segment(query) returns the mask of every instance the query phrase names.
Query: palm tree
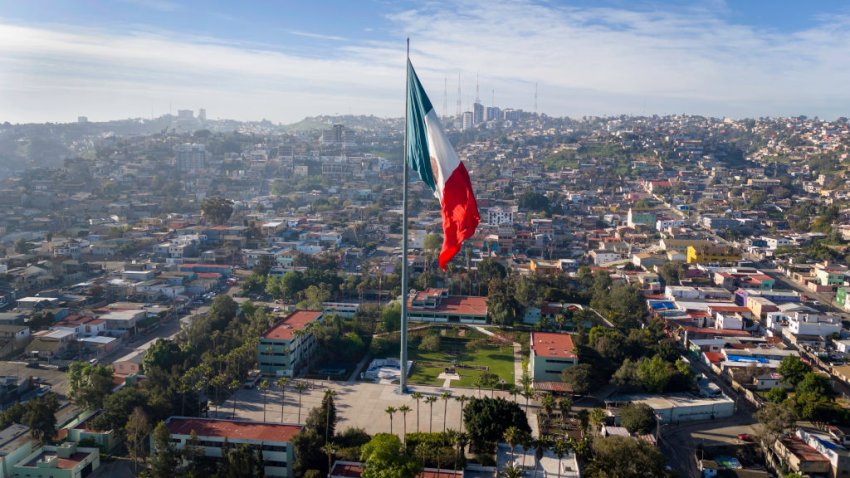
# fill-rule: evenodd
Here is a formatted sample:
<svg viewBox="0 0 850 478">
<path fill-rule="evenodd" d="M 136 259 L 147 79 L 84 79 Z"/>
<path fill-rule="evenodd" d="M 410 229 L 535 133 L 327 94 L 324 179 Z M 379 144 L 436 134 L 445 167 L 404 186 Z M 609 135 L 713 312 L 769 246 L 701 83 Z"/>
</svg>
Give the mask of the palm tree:
<svg viewBox="0 0 850 478">
<path fill-rule="evenodd" d="M 594 430 L 594 432 L 598 432 L 600 426 L 605 420 L 606 415 L 604 410 L 599 408 L 594 408 L 590 413 L 589 418 Z"/>
<path fill-rule="evenodd" d="M 403 435 L 402 440 L 403 444 L 406 444 L 406 414 L 413 410 L 409 407 L 409 406 L 405 405 L 403 405 L 398 408 L 398 412 L 402 413 L 403 417 Z"/>
<path fill-rule="evenodd" d="M 562 418 L 562 423 L 566 424 L 569 418 L 573 404 L 571 399 L 568 397 L 563 397 L 558 401 L 558 405 Z"/>
<path fill-rule="evenodd" d="M 395 407 L 389 406 L 385 409 L 385 413 L 389 414 L 390 420 L 390 434 L 393 434 L 393 414 L 397 412 L 398 411 Z"/>
<path fill-rule="evenodd" d="M 299 398 L 298 405 L 298 423 L 300 424 L 301 419 L 302 399 L 303 392 L 308 388 L 307 384 L 303 382 L 299 381 L 295 385 L 295 389 L 298 393 Z"/>
<path fill-rule="evenodd" d="M 281 425 L 284 421 L 284 417 L 285 395 L 285 389 L 288 382 L 288 378 L 284 377 L 278 379 L 276 383 L 281 389 L 281 417 L 280 419 Z"/>
<path fill-rule="evenodd" d="M 503 437 L 508 444 L 511 448 L 511 462 L 515 461 L 515 446 L 518 444 L 521 437 L 521 431 L 515 426 L 510 426 L 504 431 Z"/>
<path fill-rule="evenodd" d="M 533 398 L 535 398 L 536 394 L 533 390 L 529 388 L 522 391 L 521 394 L 525 399 L 526 403 L 525 404 L 525 409 L 526 415 L 528 412 L 529 404 L 529 400 Z"/>
<path fill-rule="evenodd" d="M 541 396 L 541 404 L 546 414 L 547 418 L 550 418 L 556 404 L 556 400 L 551 393 L 547 393 Z"/>
<path fill-rule="evenodd" d="M 444 421 L 443 432 L 445 433 L 446 429 L 447 411 L 447 405 L 448 401 L 452 398 L 452 396 L 451 392 L 443 392 L 440 397 L 444 402 Z"/>
<path fill-rule="evenodd" d="M 236 409 L 237 401 L 235 395 L 235 391 L 237 391 L 240 387 L 240 382 L 234 379 L 230 383 L 228 388 L 232 389 L 234 394 L 232 398 L 233 398 L 233 418 L 237 417 L 236 416 Z"/>
<path fill-rule="evenodd" d="M 558 478 L 562 477 L 561 476 L 561 462 L 563 458 L 569 450 L 568 442 L 560 438 L 555 441 L 554 446 L 554 451 L 558 459 Z"/>
<path fill-rule="evenodd" d="M 268 380 L 264 379 L 258 384 L 258 388 L 263 398 L 263 422 L 266 422 L 266 404 L 267 400 L 266 393 L 270 385 Z"/>
<path fill-rule="evenodd" d="M 412 392 L 411 396 L 416 402 L 416 410 L 417 416 L 416 427 L 417 433 L 420 432 L 420 423 L 419 419 L 420 415 L 420 400 L 425 396 L 420 392 Z"/>
<path fill-rule="evenodd" d="M 429 396 L 425 398 L 425 402 L 429 405 L 430 409 L 429 429 L 429 433 L 433 432 L 432 428 L 433 422 L 433 404 L 439 399 L 435 396 Z"/>
<path fill-rule="evenodd" d="M 460 404 L 461 412 L 459 415 L 459 429 L 462 433 L 463 431 L 463 415 L 464 403 L 470 399 L 471 398 L 463 394 L 454 398 L 456 400 L 461 403 Z"/>
</svg>

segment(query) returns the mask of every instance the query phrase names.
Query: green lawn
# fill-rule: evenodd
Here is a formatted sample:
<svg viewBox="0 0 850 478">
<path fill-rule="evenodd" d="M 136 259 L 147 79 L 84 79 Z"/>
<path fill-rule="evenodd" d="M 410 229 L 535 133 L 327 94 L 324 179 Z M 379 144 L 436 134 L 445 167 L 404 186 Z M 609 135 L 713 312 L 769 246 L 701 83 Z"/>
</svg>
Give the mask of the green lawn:
<svg viewBox="0 0 850 478">
<path fill-rule="evenodd" d="M 409 358 L 415 362 L 408 382 L 415 384 L 440 386 L 444 382 L 436 377 L 443 372 L 445 367 L 450 367 L 453 361 L 459 364 L 465 364 L 489 367 L 489 371 L 497 375 L 509 384 L 513 384 L 514 378 L 513 351 L 511 346 L 489 346 L 474 350 L 455 344 L 446 344 L 445 340 L 439 351 L 433 352 L 421 351 L 411 347 Z M 475 382 L 483 371 L 470 369 L 459 368 L 455 369 L 462 379 L 452 382 L 452 386 L 475 388 Z M 431 363 L 426 366 L 422 364 L 423 361 Z M 469 338 L 480 338 L 469 334 Z"/>
</svg>

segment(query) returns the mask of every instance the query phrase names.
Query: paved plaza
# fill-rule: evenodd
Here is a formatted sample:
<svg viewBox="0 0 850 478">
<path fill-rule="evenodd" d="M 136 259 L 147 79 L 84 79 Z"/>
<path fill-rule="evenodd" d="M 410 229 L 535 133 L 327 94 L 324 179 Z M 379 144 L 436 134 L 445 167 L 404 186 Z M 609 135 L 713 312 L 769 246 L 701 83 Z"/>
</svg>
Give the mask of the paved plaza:
<svg viewBox="0 0 850 478">
<path fill-rule="evenodd" d="M 411 409 L 406 418 L 408 432 L 415 432 L 417 427 L 416 402 L 410 395 L 399 395 L 397 385 L 362 382 L 355 383 L 312 381 L 305 381 L 313 386 L 301 395 L 301 411 L 299 420 L 299 395 L 291 385 L 287 386 L 282 421 L 286 423 L 304 423 L 310 409 L 320 406 L 324 391 L 328 387 L 336 392 L 335 400 L 338 418 L 337 431 L 352 427 L 362 428 L 370 434 L 390 431 L 390 416 L 384 411 L 391 406 L 397 408 L 407 404 Z M 218 409 L 210 409 L 210 416 L 229 418 L 233 416 L 235 406 L 235 418 L 263 421 L 263 399 L 260 390 L 242 388 L 231 397 Z M 442 431 L 445 415 L 446 429 L 460 429 L 461 403 L 453 398 L 446 403 L 440 398 L 433 405 L 433 416 L 430 407 L 423 398 L 419 403 L 419 422 L 421 431 L 429 431 L 429 417 L 433 417 L 430 427 L 435 431 Z M 265 392 L 266 398 L 265 421 L 281 423 L 281 389 L 273 385 Z M 419 391 L 425 396 L 440 396 L 444 390 L 438 387 L 411 386 L 411 392 Z M 399 434 L 403 428 L 403 416 L 397 411 L 393 416 L 392 432 Z M 452 395 L 457 396 L 464 394 L 470 397 L 477 396 L 477 389 L 452 389 Z M 514 400 L 509 394 L 503 394 L 504 399 Z M 489 396 L 491 392 L 482 390 L 482 396 Z"/>
</svg>

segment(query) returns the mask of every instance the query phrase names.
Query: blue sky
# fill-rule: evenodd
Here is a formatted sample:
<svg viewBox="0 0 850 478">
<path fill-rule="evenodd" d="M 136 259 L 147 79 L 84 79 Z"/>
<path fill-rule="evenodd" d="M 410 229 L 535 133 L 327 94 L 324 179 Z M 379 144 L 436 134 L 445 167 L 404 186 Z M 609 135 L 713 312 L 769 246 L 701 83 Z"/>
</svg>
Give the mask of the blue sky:
<svg viewBox="0 0 850 478">
<path fill-rule="evenodd" d="M 432 0 L 424 2 L 393 2 L 381 0 L 319 1 L 33 0 L 24 2 L 0 0 L 0 121 L 70 121 L 83 114 L 95 120 L 157 115 L 181 108 L 206 108 L 210 117 L 291 122 L 316 114 L 369 114 L 398 117 L 403 113 L 404 37 L 412 37 L 412 58 L 437 110 L 456 111 L 458 74 L 461 78 L 463 109 L 468 109 L 474 97 L 477 74 L 483 103 L 532 110 L 535 82 L 539 90 L 538 110 L 553 115 L 663 114 L 682 113 L 740 117 L 807 114 L 830 118 L 846 115 L 850 89 L 850 6 L 840 1 L 678 1 Z"/>
</svg>

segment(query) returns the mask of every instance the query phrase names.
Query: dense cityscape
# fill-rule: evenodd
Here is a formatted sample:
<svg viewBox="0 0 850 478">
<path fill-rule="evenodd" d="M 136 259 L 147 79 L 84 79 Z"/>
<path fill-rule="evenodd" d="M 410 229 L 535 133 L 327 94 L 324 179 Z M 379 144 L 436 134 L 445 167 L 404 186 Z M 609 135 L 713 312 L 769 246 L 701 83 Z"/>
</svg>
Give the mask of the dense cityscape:
<svg viewBox="0 0 850 478">
<path fill-rule="evenodd" d="M 409 256 L 401 255 L 401 120 L 358 116 L 314 117 L 292 125 L 207 120 L 205 111 L 184 111 L 150 120 L 2 126 L 0 140 L 9 169 L 0 186 L 2 245 L 0 293 L 3 375 L 1 452 L 10 476 L 79 476 L 100 470 L 101 476 L 203 476 L 617 476 L 845 476 L 850 470 L 847 442 L 848 338 L 846 167 L 850 128 L 846 118 L 830 121 L 804 117 L 739 120 L 688 116 L 554 118 L 528 112 L 476 105 L 468 116 L 442 118 L 476 190 L 482 223 L 444 273 L 437 265 L 442 220 L 422 182 L 411 182 Z M 411 272 L 409 365 L 399 364 L 400 269 L 406 258 Z M 397 393 L 401 370 L 408 372 L 409 394 Z"/>
</svg>

